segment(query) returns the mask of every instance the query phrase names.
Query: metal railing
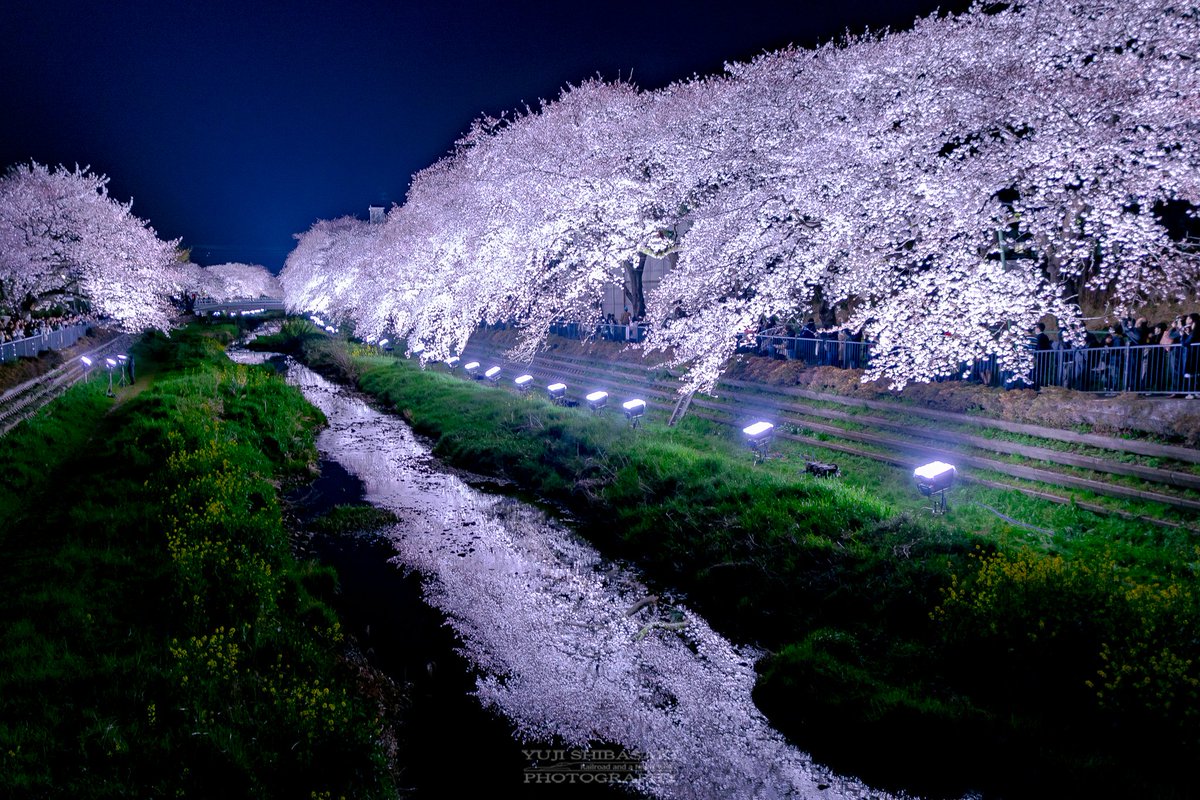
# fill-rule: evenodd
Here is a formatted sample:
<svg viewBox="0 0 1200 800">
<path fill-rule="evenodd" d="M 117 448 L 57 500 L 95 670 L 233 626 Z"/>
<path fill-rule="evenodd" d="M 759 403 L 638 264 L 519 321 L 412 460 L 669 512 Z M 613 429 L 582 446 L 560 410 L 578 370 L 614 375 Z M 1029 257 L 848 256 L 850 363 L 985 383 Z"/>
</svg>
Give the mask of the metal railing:
<svg viewBox="0 0 1200 800">
<path fill-rule="evenodd" d="M 1160 344 L 1101 347 L 1062 347 L 1055 341 L 1051 349 L 1034 352 L 1033 372 L 1020 374 L 1001 368 L 995 355 L 961 364 L 957 373 L 938 377 L 939 381 L 963 380 L 1001 388 L 1057 386 L 1091 393 L 1191 394 L 1200 393 L 1200 343 L 1165 346 Z M 800 336 L 767 332 L 737 334 L 737 352 L 800 361 L 809 366 L 830 366 L 848 369 L 863 369 L 869 366 L 874 342 L 823 334 Z M 590 336 L 616 342 L 643 341 L 650 328 L 646 324 L 627 325 L 603 323 L 591 328 L 581 323 L 558 320 L 551 324 L 550 333 L 576 340 L 583 340 Z"/>
<path fill-rule="evenodd" d="M 237 298 L 226 300 L 219 300 L 205 297 L 196 300 L 193 307 L 195 315 L 209 315 L 215 312 L 266 311 L 281 311 L 285 310 L 283 299 L 265 297 L 255 298 Z"/>
<path fill-rule="evenodd" d="M 758 334 L 737 334 L 737 348 L 739 352 L 754 352 L 760 355 L 802 361 L 811 366 L 832 366 L 852 369 L 868 367 L 872 342 L 852 339 L 842 339 L 835 336 L 795 336 L 779 334 L 762 333 Z"/>
<path fill-rule="evenodd" d="M 1036 352 L 1032 381 L 1035 386 L 1054 385 L 1081 391 L 1109 393 L 1131 392 L 1140 393 L 1195 393 L 1200 387 L 1200 343 L 1164 346 L 1159 344 L 1082 348 L 1055 348 Z"/>
<path fill-rule="evenodd" d="M 0 363 L 23 357 L 36 358 L 42 352 L 49 350 L 61 350 L 72 346 L 87 333 L 89 326 L 85 324 L 77 324 L 8 342 L 0 343 Z"/>
<path fill-rule="evenodd" d="M 549 333 L 573 340 L 582 340 L 593 337 L 608 341 L 631 342 L 642 342 L 649 332 L 650 326 L 644 322 L 632 322 L 628 324 L 612 323 L 603 323 L 593 326 L 566 320 L 555 320 L 550 324 Z M 511 322 L 490 326 L 494 329 L 502 329 L 513 326 Z"/>
</svg>

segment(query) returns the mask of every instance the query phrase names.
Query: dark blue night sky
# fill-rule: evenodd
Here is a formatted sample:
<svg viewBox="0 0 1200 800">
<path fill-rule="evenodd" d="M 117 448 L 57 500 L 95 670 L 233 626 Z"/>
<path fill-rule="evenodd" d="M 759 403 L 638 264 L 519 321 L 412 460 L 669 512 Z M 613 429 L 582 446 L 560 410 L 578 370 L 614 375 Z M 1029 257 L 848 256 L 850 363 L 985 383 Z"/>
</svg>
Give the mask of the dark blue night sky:
<svg viewBox="0 0 1200 800">
<path fill-rule="evenodd" d="M 315 220 L 351 214 L 365 218 L 367 205 L 402 203 L 411 175 L 444 155 L 477 115 L 502 112 L 556 97 L 563 86 L 589 77 L 626 78 L 648 90 L 697 74 L 719 74 L 723 65 L 792 43 L 808 46 L 869 28 L 907 27 L 916 15 L 965 8 L 963 0 L 858 0 L 837 5 L 823 2 L 595 2 L 591 3 L 317 2 L 69 2 L 9 0 L 0 13 L 0 168 L 23 161 L 88 166 L 111 177 L 110 194 L 122 200 L 134 197 L 133 211 L 166 238 L 181 237 L 201 265 L 244 260 L 278 271 L 293 243 L 292 234 L 306 230 Z"/>
</svg>

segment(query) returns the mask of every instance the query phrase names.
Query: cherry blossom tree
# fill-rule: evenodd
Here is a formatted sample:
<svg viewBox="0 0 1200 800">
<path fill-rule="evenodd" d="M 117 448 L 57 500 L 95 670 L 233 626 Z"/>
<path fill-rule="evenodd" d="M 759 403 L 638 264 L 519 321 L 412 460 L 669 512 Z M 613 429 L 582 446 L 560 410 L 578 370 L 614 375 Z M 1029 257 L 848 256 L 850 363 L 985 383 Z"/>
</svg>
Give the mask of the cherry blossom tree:
<svg viewBox="0 0 1200 800">
<path fill-rule="evenodd" d="M 171 272 L 176 261 L 176 242 L 162 242 L 149 225 L 131 214 L 131 203 L 120 203 L 107 195 L 108 178 L 77 167 L 73 171 L 60 167 L 52 169 L 35 163 L 11 167 L 0 182 L 0 301 L 18 313 L 27 312 L 42 296 L 62 292 L 67 285 L 77 285 L 95 312 L 127 330 L 170 327 Z"/>
<path fill-rule="evenodd" d="M 189 295 L 194 294 L 198 297 L 222 297 L 224 290 L 223 284 L 216 275 L 211 273 L 204 267 L 189 260 L 176 262 L 170 272 L 170 278 L 173 296 L 182 299 Z"/>
<path fill-rule="evenodd" d="M 1052 314 L 1069 342 L 1082 336 L 1081 292 L 1099 292 L 1118 314 L 1144 302 L 1194 297 L 1200 284 L 1200 258 L 1169 233 L 1159 213 L 1167 204 L 1193 212 L 1200 204 L 1198 126 L 1200 14 L 1162 0 L 1087 3 L 1032 0 L 997 8 L 977 6 L 964 15 L 918 19 L 910 30 L 867 35 L 813 49 L 787 49 L 655 92 L 597 81 L 566 89 L 558 99 L 512 117 L 478 121 L 449 156 L 416 176 L 405 205 L 392 211 L 385 226 L 322 231 L 316 252 L 337 251 L 339 238 L 371 253 L 352 264 L 304 258 L 303 304 L 321 303 L 374 330 L 388 323 L 435 358 L 459 349 L 479 321 L 513 320 L 521 332 L 512 356 L 529 357 L 540 348 L 555 317 L 594 322 L 605 285 L 635 285 L 640 255 L 664 248 L 663 230 L 687 231 L 666 246 L 677 262 L 645 304 L 653 330 L 648 343 L 690 369 L 684 390 L 712 388 L 736 346 L 736 334 L 766 318 L 804 315 L 821 302 L 839 310 L 839 323 L 878 343 L 865 379 L 886 378 L 894 387 L 961 372 L 964 362 L 992 353 L 1015 376 L 1032 365 L 1024 338 L 1035 321 Z"/>
<path fill-rule="evenodd" d="M 718 93 L 731 120 L 743 109 L 753 110 L 714 139 L 713 197 L 698 207 L 676 271 L 666 278 L 651 316 L 666 320 L 672 307 L 689 312 L 682 324 L 663 325 L 654 340 L 695 364 L 692 386 L 711 386 L 733 347 L 731 333 L 765 316 L 787 313 L 821 295 L 848 308 L 846 323 L 880 342 L 868 377 L 888 377 L 894 386 L 959 371 L 962 361 L 994 351 L 1017 372 L 1027 369 L 1029 354 L 1021 345 L 1030 325 L 1045 314 L 1054 314 L 1070 336 L 1080 333 L 1076 295 L 1083 284 L 1108 289 L 1117 309 L 1141 301 L 1196 292 L 1196 261 L 1169 240 L 1149 210 L 1155 200 L 1195 198 L 1195 128 L 1179 122 L 1196 116 L 1186 100 L 1195 89 L 1195 18 L 1145 2 L 1131 17 L 1129 8 L 1035 3 L 1000 13 L 921 21 L 911 32 L 855 41 L 845 48 L 779 52 L 731 69 L 732 78 Z M 1143 152 L 1175 164 L 1147 170 Z M 1155 56 L 1128 46 L 1138 38 L 1154 44 Z M 740 172 L 719 166 L 751 163 Z"/>
<path fill-rule="evenodd" d="M 209 296 L 219 299 L 250 298 L 268 297 L 277 298 L 282 295 L 282 289 L 276 276 L 263 266 L 239 263 L 227 263 L 202 268 L 204 273 L 220 288 L 214 293 L 210 292 Z"/>
</svg>

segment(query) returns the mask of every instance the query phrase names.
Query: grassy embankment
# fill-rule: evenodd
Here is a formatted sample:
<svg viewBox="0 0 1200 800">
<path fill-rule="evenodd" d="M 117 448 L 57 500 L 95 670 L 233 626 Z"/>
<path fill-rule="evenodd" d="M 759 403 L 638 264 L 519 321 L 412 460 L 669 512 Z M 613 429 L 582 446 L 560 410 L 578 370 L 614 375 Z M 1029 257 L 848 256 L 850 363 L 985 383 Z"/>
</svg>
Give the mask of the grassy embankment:
<svg viewBox="0 0 1200 800">
<path fill-rule="evenodd" d="M 1200 549 L 1187 533 L 1165 531 L 979 487 L 963 487 L 948 518 L 916 516 L 908 477 L 869 460 L 837 457 L 852 479 L 825 482 L 803 474 L 801 453 L 780 443 L 777 456 L 758 466 L 727 428 L 693 419 L 672 430 L 652 422 L 635 431 L 619 420 L 524 397 L 313 335 L 302 346 L 311 365 L 355 380 L 433 439 L 438 456 L 479 472 L 505 475 L 577 513 L 585 534 L 611 554 L 632 557 L 658 581 L 687 590 L 690 602 L 727 633 L 768 647 L 755 697 L 773 722 L 826 763 L 883 785 L 938 795 L 976 789 L 1014 795 L 1187 797 L 1194 790 L 1193 759 L 1200 747 L 1200 642 L 1196 637 Z M 1006 521 L 975 504 L 984 502 L 1020 523 Z"/>
<path fill-rule="evenodd" d="M 278 498 L 279 484 L 309 476 L 320 414 L 268 370 L 231 364 L 221 350 L 236 329 L 230 324 L 145 339 L 136 351 L 140 383 L 112 401 L 100 380 L 78 386 L 0 442 L 0 557 L 5 565 L 0 592 L 0 795 L 7 797 L 370 797 L 394 795 L 376 709 L 358 697 L 339 624 L 326 601 L 336 580 L 331 571 L 293 557 Z"/>
</svg>

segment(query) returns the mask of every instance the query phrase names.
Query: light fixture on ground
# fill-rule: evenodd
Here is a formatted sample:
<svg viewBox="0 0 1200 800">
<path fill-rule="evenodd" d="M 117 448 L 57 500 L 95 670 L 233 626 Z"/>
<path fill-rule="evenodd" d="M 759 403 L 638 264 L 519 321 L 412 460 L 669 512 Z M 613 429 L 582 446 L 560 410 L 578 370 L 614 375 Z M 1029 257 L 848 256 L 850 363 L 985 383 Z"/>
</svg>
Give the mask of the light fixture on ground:
<svg viewBox="0 0 1200 800">
<path fill-rule="evenodd" d="M 117 362 L 112 358 L 106 358 L 105 363 L 108 374 L 109 380 L 107 396 L 111 397 L 115 396 L 113 389 L 113 371 L 117 366 Z"/>
<path fill-rule="evenodd" d="M 533 379 L 531 375 L 525 374 L 514 379 L 514 384 L 519 391 L 523 393 L 527 392 L 532 384 Z"/>
<path fill-rule="evenodd" d="M 559 382 L 547 386 L 547 394 L 550 400 L 556 404 L 562 405 L 565 401 L 566 384 Z"/>
<path fill-rule="evenodd" d="M 749 446 L 754 451 L 756 463 L 766 458 L 773 433 L 774 424 L 760 420 L 742 429 Z"/>
<path fill-rule="evenodd" d="M 931 498 L 932 504 L 928 509 L 934 514 L 944 514 L 947 510 L 946 494 L 953 484 L 956 478 L 956 468 L 952 465 L 939 461 L 935 461 L 919 467 L 913 471 L 918 490 L 922 496 Z"/>
<path fill-rule="evenodd" d="M 631 399 L 622 404 L 625 415 L 632 427 L 637 427 L 641 418 L 645 415 L 646 405 L 645 400 L 637 399 Z"/>
<path fill-rule="evenodd" d="M 119 385 L 128 385 L 129 381 L 127 378 L 126 368 L 129 360 L 127 355 L 122 354 L 117 356 L 120 373 Z"/>
<path fill-rule="evenodd" d="M 484 377 L 495 386 L 498 382 L 501 374 L 501 368 L 498 366 L 493 366 L 484 372 Z"/>
<path fill-rule="evenodd" d="M 478 372 L 480 365 L 478 361 L 473 361 L 466 364 L 463 368 L 465 373 L 470 377 L 477 379 L 479 378 Z"/>
<path fill-rule="evenodd" d="M 90 376 L 90 371 L 93 364 L 93 360 L 87 356 L 82 356 L 80 359 L 84 366 L 84 382 L 86 383 Z"/>
<path fill-rule="evenodd" d="M 588 406 L 594 413 L 598 413 L 604 409 L 607 404 L 608 393 L 603 391 L 596 391 L 589 394 L 585 397 Z"/>
<path fill-rule="evenodd" d="M 452 356 L 444 362 L 447 367 L 449 372 L 453 373 L 459 364 L 460 362 L 460 358 L 456 356 Z"/>
</svg>

